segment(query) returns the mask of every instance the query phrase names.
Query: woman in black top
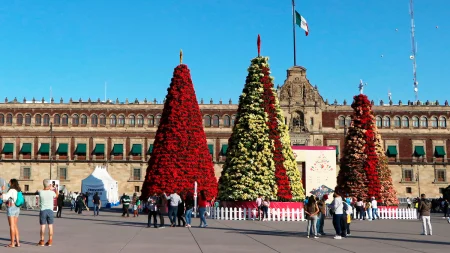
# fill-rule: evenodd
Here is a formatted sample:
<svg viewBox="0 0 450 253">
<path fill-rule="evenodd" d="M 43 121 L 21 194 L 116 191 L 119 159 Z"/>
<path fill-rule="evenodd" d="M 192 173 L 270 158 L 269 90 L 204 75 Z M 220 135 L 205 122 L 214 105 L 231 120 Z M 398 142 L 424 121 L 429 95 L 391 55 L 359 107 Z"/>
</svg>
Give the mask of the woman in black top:
<svg viewBox="0 0 450 253">
<path fill-rule="evenodd" d="M 184 194 L 182 193 L 181 192 L 180 197 L 181 200 L 178 205 L 177 216 L 178 220 L 178 224 L 179 228 L 181 226 L 180 221 L 182 221 L 183 225 L 182 224 L 183 228 L 186 224 L 185 217 L 184 219 L 185 205 Z"/>
<path fill-rule="evenodd" d="M 62 189 L 60 192 L 59 190 L 59 194 L 57 200 L 57 206 L 58 208 L 56 217 L 59 218 L 61 218 L 62 208 L 63 208 L 64 196 Z"/>
</svg>

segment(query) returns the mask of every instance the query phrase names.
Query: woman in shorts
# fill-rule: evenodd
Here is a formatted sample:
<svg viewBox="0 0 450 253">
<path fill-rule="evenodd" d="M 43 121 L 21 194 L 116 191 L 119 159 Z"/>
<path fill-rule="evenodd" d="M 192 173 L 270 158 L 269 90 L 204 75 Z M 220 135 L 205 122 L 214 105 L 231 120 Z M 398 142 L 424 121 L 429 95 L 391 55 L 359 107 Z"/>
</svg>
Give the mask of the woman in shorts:
<svg viewBox="0 0 450 253">
<path fill-rule="evenodd" d="M 15 179 L 11 179 L 8 185 L 9 190 L 6 194 L 2 194 L 1 197 L 4 202 L 6 202 L 7 210 L 7 214 L 8 220 L 10 227 L 10 231 L 11 243 L 5 247 L 15 248 L 13 247 L 20 247 L 19 235 L 19 231 L 17 225 L 20 212 L 20 207 L 18 207 L 14 204 L 16 203 L 18 194 L 21 190 L 17 180 Z"/>
</svg>

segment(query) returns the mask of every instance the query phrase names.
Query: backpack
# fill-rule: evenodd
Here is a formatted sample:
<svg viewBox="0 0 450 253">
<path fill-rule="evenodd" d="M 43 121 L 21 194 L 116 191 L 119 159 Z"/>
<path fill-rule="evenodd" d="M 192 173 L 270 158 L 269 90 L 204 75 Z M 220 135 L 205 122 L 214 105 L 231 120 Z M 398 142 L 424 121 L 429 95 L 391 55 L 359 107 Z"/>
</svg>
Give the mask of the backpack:
<svg viewBox="0 0 450 253">
<path fill-rule="evenodd" d="M 16 207 L 21 207 L 24 203 L 24 199 L 23 195 L 21 191 L 17 192 L 17 198 L 15 203 Z"/>
<path fill-rule="evenodd" d="M 343 202 L 343 213 L 346 213 L 348 209 L 348 204 L 345 202 Z"/>
</svg>

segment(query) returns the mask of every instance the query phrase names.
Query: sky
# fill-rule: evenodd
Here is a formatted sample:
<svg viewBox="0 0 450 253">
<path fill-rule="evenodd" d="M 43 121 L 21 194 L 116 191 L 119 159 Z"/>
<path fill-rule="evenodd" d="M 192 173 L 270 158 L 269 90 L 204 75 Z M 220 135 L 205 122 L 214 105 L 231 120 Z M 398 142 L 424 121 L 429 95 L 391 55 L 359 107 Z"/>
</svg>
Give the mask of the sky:
<svg viewBox="0 0 450 253">
<path fill-rule="evenodd" d="M 25 1 L 3 0 L 0 5 L 0 100 L 17 98 L 20 102 L 24 97 L 48 100 L 51 93 L 57 102 L 62 97 L 65 101 L 91 98 L 104 100 L 106 83 L 106 97 L 113 100 L 156 99 L 161 102 L 166 95 L 174 69 L 179 63 L 179 50 L 183 49 L 183 62 L 189 66 L 198 99 L 203 98 L 207 103 L 212 98 L 216 104 L 220 100 L 237 102 L 244 86 L 250 60 L 257 55 L 256 36 L 261 35 L 261 55 L 268 56 L 275 86 L 285 81 L 287 68 L 293 67 L 292 0 L 137 0 L 133 1 L 105 0 L 91 0 Z M 336 99 L 340 104 L 345 99 L 350 102 L 357 93 L 360 78 L 368 84 L 363 91 L 374 101 L 388 101 L 388 90 L 392 93 L 393 102 L 414 100 L 412 75 L 409 0 L 296 0 L 296 10 L 307 20 L 310 31 L 308 36 L 297 26 L 297 64 L 307 68 L 307 77 L 313 85 L 317 85 L 322 96 L 331 102 Z M 450 67 L 450 20 L 450 0 L 415 0 L 415 14 L 417 50 L 417 76 L 419 84 L 419 100 L 446 101 L 450 90 L 446 74 Z"/>
</svg>

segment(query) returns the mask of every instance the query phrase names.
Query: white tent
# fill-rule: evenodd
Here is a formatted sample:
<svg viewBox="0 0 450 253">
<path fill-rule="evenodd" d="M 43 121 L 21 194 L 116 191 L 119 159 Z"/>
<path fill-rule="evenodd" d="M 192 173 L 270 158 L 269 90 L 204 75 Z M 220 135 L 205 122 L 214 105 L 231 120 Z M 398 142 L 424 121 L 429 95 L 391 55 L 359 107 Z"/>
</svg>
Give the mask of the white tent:
<svg viewBox="0 0 450 253">
<path fill-rule="evenodd" d="M 115 206 L 119 204 L 118 182 L 111 177 L 104 166 L 97 166 L 94 170 L 91 175 L 90 175 L 82 181 L 82 192 L 84 193 L 89 192 L 89 207 L 93 207 L 92 197 L 96 192 L 100 197 L 102 203 L 102 207 Z"/>
</svg>

